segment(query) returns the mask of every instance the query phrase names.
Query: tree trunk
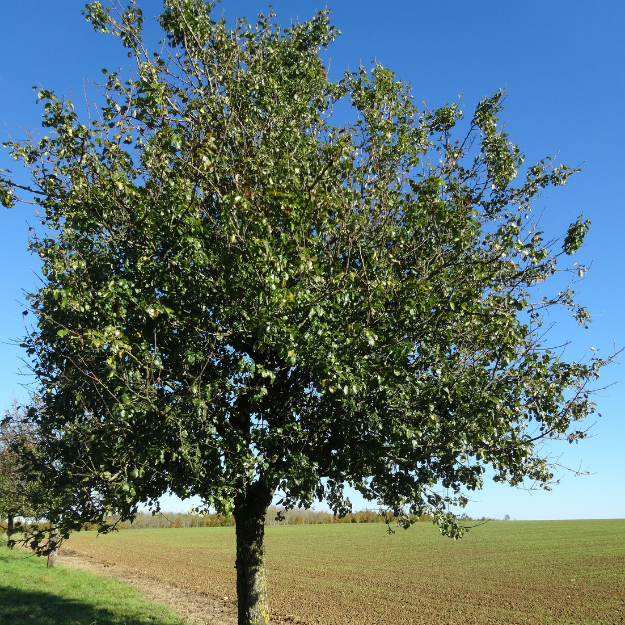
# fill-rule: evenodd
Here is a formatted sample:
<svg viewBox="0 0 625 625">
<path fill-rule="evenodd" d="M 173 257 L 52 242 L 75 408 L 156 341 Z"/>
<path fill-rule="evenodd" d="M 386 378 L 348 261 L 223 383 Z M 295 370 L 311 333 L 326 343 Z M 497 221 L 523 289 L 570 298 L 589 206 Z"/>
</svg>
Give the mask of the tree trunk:
<svg viewBox="0 0 625 625">
<path fill-rule="evenodd" d="M 49 545 L 52 549 L 48 556 L 47 563 L 47 568 L 57 568 L 58 546 L 58 530 L 55 525 L 51 525 L 50 530 Z"/>
<path fill-rule="evenodd" d="M 235 500 L 236 541 L 237 553 L 236 561 L 237 577 L 238 625 L 268 625 L 269 621 L 264 546 L 264 519 L 274 491 L 260 480 L 249 486 L 245 493 L 238 496 Z"/>
<path fill-rule="evenodd" d="M 7 540 L 10 540 L 14 532 L 14 516 L 11 514 L 9 514 L 7 520 Z"/>
</svg>

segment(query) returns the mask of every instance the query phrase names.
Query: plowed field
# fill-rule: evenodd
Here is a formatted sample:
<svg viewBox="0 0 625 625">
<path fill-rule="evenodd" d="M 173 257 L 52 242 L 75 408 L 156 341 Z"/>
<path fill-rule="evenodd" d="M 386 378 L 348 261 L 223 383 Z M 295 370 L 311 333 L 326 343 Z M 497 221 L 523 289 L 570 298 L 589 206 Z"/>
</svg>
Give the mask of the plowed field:
<svg viewBox="0 0 625 625">
<path fill-rule="evenodd" d="M 389 536 L 381 524 L 346 524 L 268 527 L 266 534 L 268 576 L 272 614 L 275 621 L 345 625 L 353 624 L 504 625 L 528 624 L 611 625 L 625 623 L 625 520 L 594 521 L 492 522 L 472 530 L 463 540 L 457 542 L 441 537 L 433 526 L 423 523 Z M 73 535 L 65 548 L 107 564 L 114 564 L 159 581 L 235 603 L 235 528 L 198 528 L 190 529 L 130 530 L 99 538 L 94 531 Z"/>
</svg>

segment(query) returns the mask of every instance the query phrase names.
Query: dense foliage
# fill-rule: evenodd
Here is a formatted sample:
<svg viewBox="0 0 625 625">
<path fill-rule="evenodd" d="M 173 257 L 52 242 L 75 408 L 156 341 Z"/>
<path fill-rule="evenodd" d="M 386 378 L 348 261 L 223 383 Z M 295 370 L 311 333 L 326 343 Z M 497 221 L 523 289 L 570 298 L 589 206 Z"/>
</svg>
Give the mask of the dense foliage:
<svg viewBox="0 0 625 625">
<path fill-rule="evenodd" d="M 135 4 L 116 14 L 97 2 L 88 5 L 87 17 L 97 29 L 119 35 L 135 62 L 136 76 L 124 82 L 118 72 L 105 74 L 105 103 L 87 123 L 80 121 L 71 102 L 40 89 L 48 137 L 7 144 L 32 171 L 32 187 L 19 187 L 5 171 L 0 183 L 3 204 L 12 206 L 20 189 L 32 193 L 41 207 L 41 230 L 30 243 L 43 262 L 43 286 L 29 298 L 37 323 L 25 344 L 41 386 L 45 407 L 32 415 L 44 433 L 48 469 L 57 484 L 81 485 L 62 507 L 62 518 L 105 522 L 110 511 L 131 518 L 140 502 L 153 502 L 169 489 L 180 496 L 199 495 L 220 513 L 234 513 L 240 533 L 250 519 L 262 519 L 275 492 L 287 508 L 325 499 L 339 515 L 350 511 L 345 483 L 396 515 L 431 513 L 444 534 L 459 537 L 463 530 L 449 509 L 449 503 L 465 504 L 465 491 L 480 488 L 487 465 L 501 482 L 548 486 L 553 472 L 535 445 L 543 439 L 564 437 L 573 442 L 585 435 L 576 423 L 594 411 L 589 388 L 605 361 L 567 362 L 544 345 L 542 315 L 552 307 L 568 307 L 581 325 L 590 318 L 568 285 L 548 296 L 542 284 L 561 270 L 583 275 L 585 267 L 559 268 L 559 261 L 579 248 L 589 224 L 579 217 L 558 246 L 544 241 L 530 206 L 546 186 L 565 184 L 573 170 L 546 159 L 523 170 L 523 155 L 498 124 L 504 94 L 484 98 L 466 120 L 459 102 L 432 111 L 414 106 L 410 88 L 378 63 L 330 81 L 319 56 L 338 34 L 323 10 L 311 20 L 282 30 L 268 14 L 253 27 L 240 19 L 232 30 L 212 17 L 213 3 L 197 0 L 167 0 L 159 22 L 166 36 L 162 51 L 151 56 L 141 38 L 143 15 Z M 351 117 L 337 124 L 333 112 L 341 102 L 351 105 Z"/>
</svg>

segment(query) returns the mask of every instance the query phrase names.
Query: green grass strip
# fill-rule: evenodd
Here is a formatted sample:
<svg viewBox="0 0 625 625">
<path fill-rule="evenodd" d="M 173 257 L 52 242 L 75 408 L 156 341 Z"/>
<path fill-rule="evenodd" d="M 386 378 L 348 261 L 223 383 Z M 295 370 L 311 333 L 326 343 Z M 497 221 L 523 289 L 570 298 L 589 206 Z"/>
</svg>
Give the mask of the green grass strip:
<svg viewBox="0 0 625 625">
<path fill-rule="evenodd" d="M 0 624 L 5 625 L 183 625 L 187 623 L 169 607 L 153 603 L 144 598 L 137 589 L 116 579 L 101 577 L 88 572 L 76 570 L 59 565 L 57 569 L 46 569 L 46 559 L 32 556 L 26 551 L 19 549 L 11 551 L 0 543 Z"/>
</svg>

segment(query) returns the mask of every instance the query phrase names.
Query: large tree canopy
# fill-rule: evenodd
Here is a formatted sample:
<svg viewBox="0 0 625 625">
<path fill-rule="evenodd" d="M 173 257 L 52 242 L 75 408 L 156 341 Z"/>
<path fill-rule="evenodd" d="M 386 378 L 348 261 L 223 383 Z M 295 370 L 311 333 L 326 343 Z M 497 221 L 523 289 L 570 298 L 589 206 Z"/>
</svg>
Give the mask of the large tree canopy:
<svg viewBox="0 0 625 625">
<path fill-rule="evenodd" d="M 325 499 L 338 514 L 351 508 L 343 490 L 346 483 L 395 514 L 432 512 L 443 533 L 457 537 L 464 531 L 448 508 L 450 503 L 465 504 L 466 491 L 480 488 L 488 465 L 498 480 L 516 486 L 527 480 L 547 488 L 553 473 L 536 443 L 549 438 L 582 439 L 577 422 L 594 411 L 589 388 L 605 361 L 567 362 L 544 344 L 542 314 L 563 305 L 584 325 L 590 316 L 560 279 L 552 296 L 543 283 L 559 272 L 584 273 L 585 267 L 557 267 L 560 260 L 578 249 L 589 225 L 579 217 L 560 241 L 545 242 L 530 207 L 545 187 L 564 184 L 573 170 L 546 159 L 524 169 L 522 154 L 498 124 L 503 93 L 482 99 L 469 118 L 457 102 L 432 111 L 414 107 L 410 87 L 380 65 L 347 72 L 336 82 L 329 80 L 319 55 L 338 34 L 324 10 L 309 21 L 281 29 L 269 14 L 252 26 L 240 19 L 232 30 L 212 17 L 214 3 L 197 0 L 167 0 L 159 22 L 166 36 L 162 50 L 152 56 L 141 39 L 142 14 L 136 4 L 115 13 L 96 2 L 88 5 L 87 17 L 97 29 L 119 35 L 134 59 L 136 75 L 124 82 L 119 73 L 108 73 L 102 89 L 107 102 L 81 123 L 71 103 L 41 89 L 48 138 L 9 142 L 13 155 L 32 170 L 32 186 L 20 188 L 6 172 L 0 182 L 3 203 L 13 205 L 21 189 L 32 193 L 41 207 L 41 231 L 30 243 L 43 262 L 43 286 L 29 298 L 37 323 L 26 343 L 46 404 L 35 415 L 56 484 L 76 484 L 61 513 L 63 520 L 104 520 L 111 510 L 130 517 L 140 502 L 155 502 L 168 489 L 182 497 L 197 495 L 220 511 L 236 515 L 239 622 L 267 622 L 262 539 L 264 513 L 276 492 L 287 507 Z M 346 118 L 337 123 L 335 110 L 347 111 Z"/>
</svg>

